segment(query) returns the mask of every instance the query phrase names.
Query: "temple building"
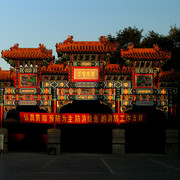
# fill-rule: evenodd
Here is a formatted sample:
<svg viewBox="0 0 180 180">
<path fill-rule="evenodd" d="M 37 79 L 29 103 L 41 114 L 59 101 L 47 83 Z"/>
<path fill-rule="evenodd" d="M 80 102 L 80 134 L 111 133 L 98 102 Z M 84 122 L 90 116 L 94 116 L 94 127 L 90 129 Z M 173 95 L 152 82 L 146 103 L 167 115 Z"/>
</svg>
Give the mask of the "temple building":
<svg viewBox="0 0 180 180">
<path fill-rule="evenodd" d="M 118 50 L 118 44 L 108 41 L 105 36 L 101 36 L 99 41 L 74 41 L 72 36 L 70 36 L 63 42 L 56 44 L 56 50 L 58 57 L 58 61 L 55 61 L 52 50 L 48 50 L 42 43 L 36 48 L 21 48 L 18 43 L 8 50 L 2 50 L 2 58 L 11 65 L 11 70 L 4 70 L 0 69 L 0 127 L 9 131 L 9 150 L 38 150 L 47 149 L 49 153 L 56 152 L 56 154 L 63 152 L 81 152 L 85 151 L 90 152 L 102 152 L 118 154 L 126 152 L 162 152 L 173 151 L 167 140 L 166 136 L 169 132 L 166 127 L 167 121 L 173 121 L 177 115 L 178 102 L 177 98 L 180 75 L 179 71 L 163 71 L 162 67 L 166 62 L 171 60 L 171 52 L 162 50 L 156 43 L 152 48 L 137 48 L 131 43 L 127 48 Z M 118 54 L 119 61 L 115 63 L 112 58 Z M 178 151 L 178 141 L 172 145 L 176 147 L 174 151 Z M 174 134 L 178 133 L 172 130 Z"/>
</svg>

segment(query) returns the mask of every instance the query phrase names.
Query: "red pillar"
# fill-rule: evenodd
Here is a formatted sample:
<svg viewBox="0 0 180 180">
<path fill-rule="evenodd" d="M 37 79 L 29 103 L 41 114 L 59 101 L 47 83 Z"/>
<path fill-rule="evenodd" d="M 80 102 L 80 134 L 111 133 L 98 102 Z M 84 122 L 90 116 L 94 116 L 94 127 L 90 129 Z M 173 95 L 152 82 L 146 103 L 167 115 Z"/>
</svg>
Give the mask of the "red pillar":
<svg viewBox="0 0 180 180">
<path fill-rule="evenodd" d="M 52 102 L 52 113 L 57 113 L 57 102 L 58 101 L 54 100 Z"/>
<path fill-rule="evenodd" d="M 170 120 L 173 120 L 174 118 L 174 111 L 173 107 L 170 107 Z"/>
<path fill-rule="evenodd" d="M 3 126 L 4 116 L 4 106 L 0 106 L 0 128 L 4 127 Z"/>
<path fill-rule="evenodd" d="M 115 105 L 116 113 L 120 113 L 121 111 L 120 107 L 121 109 L 121 104 L 119 103 L 122 103 L 118 100 L 119 101 L 115 101 Z"/>
<path fill-rule="evenodd" d="M 53 100 L 52 103 L 52 113 L 57 113 L 57 100 Z M 56 123 L 54 123 L 54 128 L 56 128 Z"/>
</svg>

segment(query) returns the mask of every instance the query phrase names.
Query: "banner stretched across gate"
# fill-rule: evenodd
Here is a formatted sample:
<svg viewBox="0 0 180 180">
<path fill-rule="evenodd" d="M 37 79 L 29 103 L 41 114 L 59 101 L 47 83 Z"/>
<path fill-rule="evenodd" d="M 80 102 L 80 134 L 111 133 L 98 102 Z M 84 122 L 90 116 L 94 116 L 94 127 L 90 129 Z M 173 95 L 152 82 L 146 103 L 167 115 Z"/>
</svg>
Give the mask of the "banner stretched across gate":
<svg viewBox="0 0 180 180">
<path fill-rule="evenodd" d="M 20 112 L 20 122 L 23 123 L 32 123 L 51 124 L 112 124 L 131 123 L 144 122 L 146 119 L 146 114 L 144 113 L 120 113 L 104 114 L 100 114 L 82 113 L 78 113 L 80 114 L 74 113 L 34 113 L 24 112 Z"/>
</svg>

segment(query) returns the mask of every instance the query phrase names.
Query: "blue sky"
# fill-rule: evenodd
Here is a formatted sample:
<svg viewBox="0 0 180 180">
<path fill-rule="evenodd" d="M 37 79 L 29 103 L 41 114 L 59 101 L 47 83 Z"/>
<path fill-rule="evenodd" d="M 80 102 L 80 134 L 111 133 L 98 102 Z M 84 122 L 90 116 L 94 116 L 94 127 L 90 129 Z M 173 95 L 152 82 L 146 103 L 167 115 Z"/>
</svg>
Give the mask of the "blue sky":
<svg viewBox="0 0 180 180">
<path fill-rule="evenodd" d="M 180 28 L 180 0 L 0 0 L 0 51 L 11 48 L 15 43 L 19 43 L 19 47 L 25 48 L 30 47 L 34 48 L 39 46 L 39 43 L 44 44 L 49 49 L 53 49 L 53 55 L 56 55 L 55 43 L 62 42 L 70 35 L 74 35 L 74 40 L 81 41 L 96 41 L 102 35 L 107 35 L 109 34 L 116 35 L 116 32 L 130 26 L 135 26 L 140 29 L 144 29 L 143 33 L 144 35 L 149 31 L 153 30 L 161 34 L 167 35 L 171 25 L 176 25 Z M 10 67 L 1 57 L 0 62 L 0 66 L 3 69 L 9 69 Z"/>
</svg>

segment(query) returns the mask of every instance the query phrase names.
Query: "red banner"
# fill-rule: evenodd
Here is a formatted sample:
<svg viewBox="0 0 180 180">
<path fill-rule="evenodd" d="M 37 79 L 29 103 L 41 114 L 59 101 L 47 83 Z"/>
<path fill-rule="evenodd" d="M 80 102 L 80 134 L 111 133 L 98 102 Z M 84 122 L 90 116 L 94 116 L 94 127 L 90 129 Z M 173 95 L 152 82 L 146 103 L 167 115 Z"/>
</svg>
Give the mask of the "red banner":
<svg viewBox="0 0 180 180">
<path fill-rule="evenodd" d="M 51 124 L 97 124 L 112 124 L 131 123 L 144 122 L 146 119 L 146 114 L 142 113 L 120 113 L 104 114 L 100 114 L 80 113 L 81 114 L 73 113 L 61 113 L 57 114 L 53 113 L 36 113 L 20 112 L 20 122 L 23 123 L 32 123 Z"/>
</svg>

